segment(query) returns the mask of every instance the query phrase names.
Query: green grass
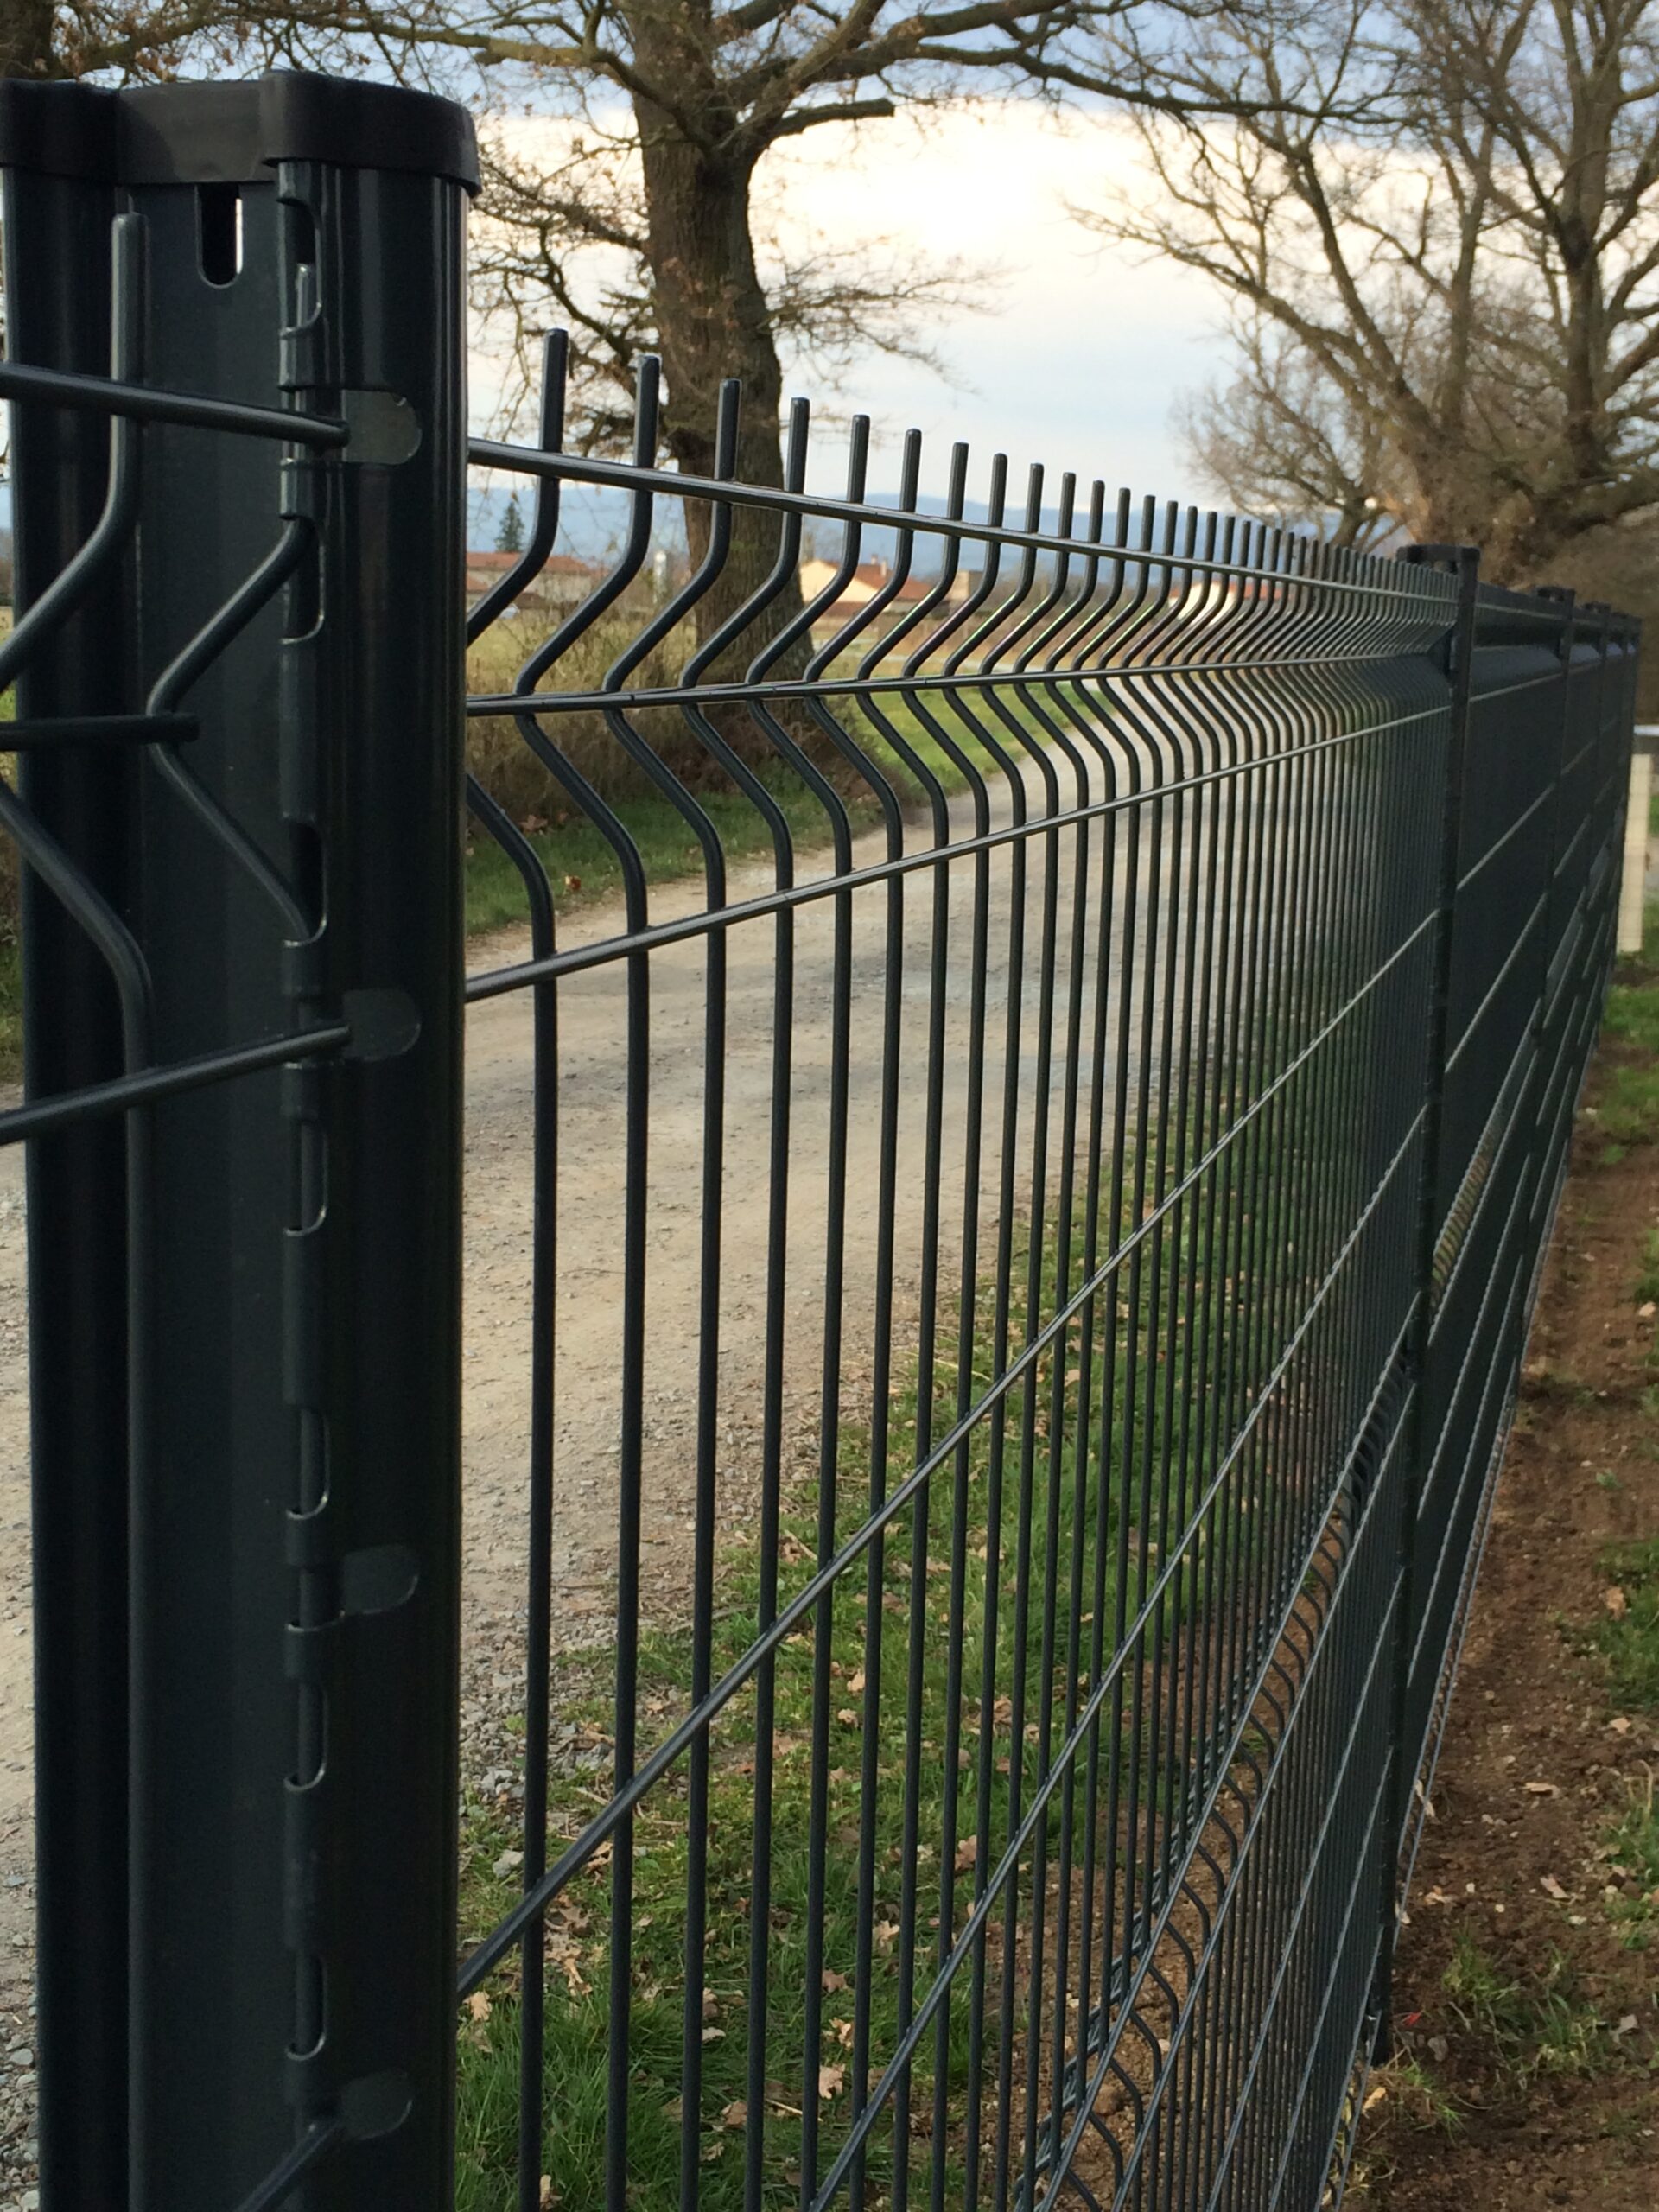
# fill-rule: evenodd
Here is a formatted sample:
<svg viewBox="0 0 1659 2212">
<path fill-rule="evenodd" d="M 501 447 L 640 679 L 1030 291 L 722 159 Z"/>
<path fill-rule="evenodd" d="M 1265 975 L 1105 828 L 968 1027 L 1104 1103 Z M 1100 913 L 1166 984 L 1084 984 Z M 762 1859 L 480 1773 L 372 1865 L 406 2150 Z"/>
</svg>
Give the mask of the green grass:
<svg viewBox="0 0 1659 2212">
<path fill-rule="evenodd" d="M 1610 1585 L 1624 1591 L 1625 1608 L 1618 1618 L 1607 1617 L 1597 1624 L 1596 1641 L 1606 1661 L 1609 1693 L 1615 1707 L 1623 1712 L 1659 1712 L 1659 1537 L 1614 1547 L 1603 1555 L 1602 1567 Z"/>
<path fill-rule="evenodd" d="M 1610 1701 L 1623 1713 L 1659 1713 L 1659 1536 L 1611 1548 L 1599 1561 L 1610 1588 L 1623 1592 L 1623 1606 L 1599 1621 L 1594 1639 L 1605 1660 Z M 1659 1929 L 1659 1815 L 1652 1770 L 1645 1768 L 1639 1777 L 1626 1777 L 1626 1803 L 1619 1815 L 1603 1832 L 1599 1855 L 1606 1862 L 1608 1878 L 1618 1893 L 1606 1899 L 1609 1914 L 1629 1948 L 1648 1950 Z"/>
<path fill-rule="evenodd" d="M 1458 2106 L 1428 2068 L 1416 2055 L 1402 2055 L 1379 2070 L 1376 2078 L 1386 2091 L 1389 2114 L 1400 2124 L 1414 2132 L 1433 2132 L 1455 2139 L 1465 2133 L 1465 2120 Z"/>
<path fill-rule="evenodd" d="M 533 825 L 547 818 L 550 826 L 529 829 L 526 834 L 548 878 L 556 913 L 593 903 L 620 890 L 624 875 L 615 849 L 597 826 L 579 813 L 565 812 L 549 818 L 533 812 L 521 819 Z M 652 795 L 616 799 L 613 810 L 639 852 L 647 880 L 655 886 L 700 871 L 702 850 L 678 810 L 664 797 Z M 466 911 L 469 935 L 522 923 L 527 917 L 526 898 L 517 870 L 493 839 L 475 829 L 468 843 L 466 868 Z M 728 861 L 740 861 L 772 850 L 772 834 L 750 800 L 734 791 L 704 790 L 696 796 L 717 833 Z M 798 846 L 825 844 L 830 837 L 823 805 L 799 779 L 779 769 L 765 778 Z M 855 831 L 870 827 L 880 817 L 875 801 L 855 797 L 847 803 Z"/>
<path fill-rule="evenodd" d="M 1605 1833 L 1602 1847 L 1609 1882 L 1618 1886 L 1622 1893 L 1608 1900 L 1608 1910 L 1629 1949 L 1649 1950 L 1659 1929 L 1659 1808 L 1651 1770 L 1627 1783 L 1628 1797 L 1624 1811 Z"/>
<path fill-rule="evenodd" d="M 979 1879 L 995 1866 L 1089 1676 L 1096 1634 L 1107 1654 L 1156 1574 L 1205 1470 L 1198 1435 L 1164 1432 L 1162 1361 L 1141 1372 L 1130 1415 L 1127 1344 L 1168 1343 L 1175 1268 L 1166 1268 L 1156 1313 L 1144 1281 L 1134 1326 L 1121 1284 L 1114 1315 L 1083 1313 L 1008 1402 L 1001 1445 L 988 1421 L 892 1525 L 886 1539 L 779 1651 L 768 1681 L 739 1693 L 712 1729 L 707 1787 L 707 1999 L 698 2024 L 700 2202 L 713 2212 L 741 2202 L 746 2130 L 761 2129 L 765 2202 L 780 2208 L 797 2198 L 803 2110 L 817 2101 L 821 2172 L 846 2134 L 858 2064 L 872 2083 L 892 2055 L 906 2015 L 904 1925 L 918 1928 L 912 2008 L 931 1985 L 941 1931 L 960 1931 Z M 743 1656 L 760 1621 L 787 1602 L 1007 1363 L 1010 1320 L 987 1285 L 968 1319 L 941 1312 L 931 1382 L 917 1356 L 893 1386 L 883 1420 L 844 1427 L 822 1498 L 787 1497 L 780 1518 L 778 1589 L 768 1590 L 758 1543 L 736 1542 L 720 1561 L 712 1673 L 716 1680 Z M 637 2205 L 677 2202 L 691 1796 L 683 1763 L 643 1802 L 633 1831 L 628 2158 Z M 545 2171 L 563 2212 L 599 2202 L 607 2045 L 613 2028 L 608 1927 L 613 1866 L 603 1860 L 576 1875 L 552 1909 L 547 1984 Z M 459 2212 L 505 2212 L 515 2169 L 520 2016 L 510 1974 L 493 1983 L 487 2017 L 462 2016 Z M 1215 1551 L 1247 1541 L 1252 1502 L 1240 1488 L 1172 1577 L 1146 1645 L 1154 1673 L 1199 1624 Z M 517 1839 L 502 1807 L 476 1803 L 463 1821 L 462 1924 L 475 1937 L 514 1903 Z M 690 1639 L 658 1630 L 642 1637 L 638 1703 L 648 1739 L 687 1710 Z M 960 2193 L 967 2128 L 970 1981 L 962 1980 L 942 2050 L 946 2192 Z M 1080 1277 L 1081 1223 L 1064 1271 L 1052 1220 L 1033 1284 L 1028 1239 L 1011 1238 L 1015 1341 L 1024 1341 L 1027 1299 L 1046 1318 Z M 1167 1450 L 1175 1471 L 1168 1508 L 1137 1528 L 1119 1514 L 1125 1457 L 1139 1451 L 1149 1422 L 1154 1465 Z M 772 1882 L 763 1944 L 772 2006 L 763 2031 L 748 2012 L 756 1819 L 769 1815 Z M 908 2156 L 918 2180 L 931 2164 L 937 2056 L 931 2030 L 913 2067 Z M 550 1827 L 561 1841 L 576 1834 L 608 1796 L 608 1770 L 555 1782 Z M 1227 1282 L 1198 1282 L 1194 1304 L 1212 1373 L 1241 1300 L 1237 1265 Z M 993 2125 L 1005 1912 L 998 1906 L 983 1971 L 988 2069 L 982 2132 Z M 588 1745 L 608 1745 L 612 1713 L 598 1686 L 563 1713 Z M 877 2200 L 893 2185 L 896 2131 L 889 2111 L 871 2138 L 868 2178 Z M 1184 1773 L 1165 1752 L 1160 1802 L 1141 1802 L 1167 1820 Z M 1029 1929 L 1036 1870 L 1030 1848 L 1021 1860 L 1019 1916 Z M 810 1916 L 815 1835 L 823 1840 L 822 1927 Z M 1094 1443 L 1109 1434 L 1116 1474 L 1102 1500 Z M 807 1990 L 817 1980 L 823 2017 L 809 2066 Z M 1066 1818 L 1058 1796 L 1045 1845 L 1052 1872 Z M 868 1993 L 868 2050 L 855 2042 L 855 1999 Z M 1130 1172 L 1116 1212 L 1121 1235 L 1136 1204 Z M 1141 1762 L 1153 1742 L 1150 1700 L 1139 1719 Z M 748 2090 L 752 2054 L 766 2086 L 758 2113 Z M 1107 1706 L 1106 1724 L 1133 1741 L 1135 1726 Z M 1082 1805 L 1071 1808 L 1071 1848 L 1083 1848 Z"/>
<path fill-rule="evenodd" d="M 1649 1230 L 1645 1236 L 1643 1257 L 1634 1287 L 1633 1301 L 1638 1305 L 1651 1301 L 1659 1301 L 1659 1230 Z"/>
<path fill-rule="evenodd" d="M 524 765 L 531 756 L 515 730 L 474 744 L 474 763 L 525 832 L 548 878 L 556 912 L 592 903 L 621 888 L 623 870 L 613 843 L 546 779 L 526 785 Z M 656 885 L 699 872 L 704 864 L 700 844 L 676 804 L 649 787 L 603 794 L 638 850 L 648 881 Z M 470 830 L 466 868 L 467 919 L 471 934 L 524 922 L 528 910 L 518 872 L 493 841 L 474 824 Z M 715 830 L 728 863 L 772 853 L 772 833 L 753 802 L 723 779 L 705 772 L 693 794 Z M 824 803 L 790 766 L 775 761 L 760 777 L 776 802 L 798 850 L 828 847 L 832 835 Z M 950 795 L 967 787 L 968 775 L 952 753 L 907 708 L 884 701 L 883 716 L 899 739 Z M 860 710 L 842 708 L 840 720 L 889 779 L 908 812 L 925 804 L 924 785 L 895 745 Z M 882 818 L 878 800 L 842 765 L 833 776 L 855 834 L 874 827 Z M 997 792 L 1005 784 L 986 754 L 951 732 Z M 595 768 L 586 745 L 571 747 L 584 768 Z M 689 772 L 682 745 L 671 756 Z M 603 741 L 614 754 L 621 749 L 607 734 Z"/>
<path fill-rule="evenodd" d="M 1606 1146 L 1603 1163 L 1610 1165 L 1632 1143 L 1659 1141 L 1659 906 L 1649 906 L 1643 953 L 1621 963 L 1608 995 L 1604 1027 L 1605 1038 L 1627 1048 L 1627 1053 L 1610 1065 L 1597 1100 L 1597 1128 Z"/>
<path fill-rule="evenodd" d="M 1451 2006 L 1466 2031 L 1491 2050 L 1499 2075 L 1519 2095 L 1541 2077 L 1583 2078 L 1600 2072 L 1618 2058 L 1618 2048 L 1608 2026 L 1577 1983 L 1565 1959 L 1552 1950 L 1541 1967 L 1511 1976 L 1467 1933 L 1459 1933 L 1442 1983 Z"/>
</svg>

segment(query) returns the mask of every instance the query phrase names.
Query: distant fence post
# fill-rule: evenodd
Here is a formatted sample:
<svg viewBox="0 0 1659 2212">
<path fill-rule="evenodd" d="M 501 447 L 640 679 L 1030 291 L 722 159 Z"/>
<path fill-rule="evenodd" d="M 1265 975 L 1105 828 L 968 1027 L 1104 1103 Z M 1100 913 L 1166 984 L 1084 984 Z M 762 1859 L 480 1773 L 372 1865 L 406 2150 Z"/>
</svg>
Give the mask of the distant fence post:
<svg viewBox="0 0 1659 2212">
<path fill-rule="evenodd" d="M 1381 1927 L 1374 2008 L 1377 2023 L 1375 2056 L 1386 2057 L 1391 2042 L 1391 1983 L 1398 1916 L 1397 1861 L 1405 1827 L 1416 1760 L 1409 1737 L 1409 1694 L 1415 1614 L 1416 1523 L 1431 1438 L 1427 1428 L 1425 1376 L 1433 1308 L 1433 1265 L 1440 1230 L 1439 1193 L 1449 1005 L 1480 557 L 1473 547 L 1412 546 L 1402 550 L 1402 561 L 1450 569 L 1459 582 L 1454 621 L 1440 650 L 1448 690 L 1438 897 L 1433 941 L 1430 997 L 1424 1049 L 1424 1094 L 1414 1258 L 1414 1295 L 1406 1341 L 1406 1371 L 1413 1395 L 1400 1511 L 1393 1628 L 1391 1735 L 1380 1876 Z"/>
<path fill-rule="evenodd" d="M 130 426 L 122 541 L 79 627 L 25 676 L 29 714 L 183 713 L 190 741 L 47 753 L 29 796 L 130 931 L 148 972 L 148 1057 L 161 1065 L 331 1022 L 350 1025 L 346 1051 L 166 1098 L 116 1122 L 35 1145 L 30 1188 L 41 1738 L 42 2184 L 53 2212 L 447 2211 L 452 2202 L 458 1614 L 465 205 L 476 173 L 470 120 L 450 103 L 380 86 L 276 76 L 108 92 L 79 85 L 7 86 L 0 119 L 11 359 L 108 373 L 112 218 L 129 381 L 345 422 L 346 441 L 319 448 L 175 422 Z M 86 539 L 105 493 L 110 418 L 29 402 L 16 448 L 21 588 L 26 602 Z M 110 988 L 76 929 L 33 893 L 25 948 L 32 1090 L 57 1091 L 121 1070 Z"/>
<path fill-rule="evenodd" d="M 1637 742 L 1630 757 L 1628 804 L 1625 819 L 1617 947 L 1620 955 L 1639 954 L 1643 948 L 1652 788 L 1652 748 L 1659 738 L 1659 725 L 1637 725 L 1635 733 Z"/>
</svg>

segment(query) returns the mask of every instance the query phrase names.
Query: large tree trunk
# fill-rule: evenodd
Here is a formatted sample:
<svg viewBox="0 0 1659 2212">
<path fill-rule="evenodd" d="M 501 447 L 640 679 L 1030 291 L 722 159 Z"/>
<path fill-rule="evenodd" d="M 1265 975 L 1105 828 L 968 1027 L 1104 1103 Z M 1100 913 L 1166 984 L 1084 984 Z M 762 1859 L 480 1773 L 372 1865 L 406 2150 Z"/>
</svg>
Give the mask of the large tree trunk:
<svg viewBox="0 0 1659 2212">
<path fill-rule="evenodd" d="M 683 86 L 685 105 L 678 119 L 639 97 L 635 99 L 647 217 L 647 252 L 666 388 L 663 433 L 669 453 L 684 473 L 709 476 L 715 471 L 716 408 L 721 380 L 734 376 L 743 385 L 736 475 L 750 483 L 779 487 L 783 481 L 779 431 L 783 380 L 766 299 L 757 272 L 750 222 L 753 156 L 734 143 L 736 118 L 696 36 L 696 9 L 642 11 L 632 22 L 642 72 L 651 81 Z M 733 509 L 730 550 L 721 576 L 697 609 L 698 638 L 706 640 L 768 575 L 780 551 L 780 518 L 765 511 L 739 506 Z M 801 608 L 799 579 L 792 571 L 783 591 L 715 669 L 717 677 L 732 678 Z M 686 525 L 694 566 L 708 550 L 712 512 L 705 503 L 687 503 Z M 748 726 L 744 749 L 758 758 L 769 750 Z M 798 647 L 787 657 L 793 671 L 805 657 Z"/>
</svg>

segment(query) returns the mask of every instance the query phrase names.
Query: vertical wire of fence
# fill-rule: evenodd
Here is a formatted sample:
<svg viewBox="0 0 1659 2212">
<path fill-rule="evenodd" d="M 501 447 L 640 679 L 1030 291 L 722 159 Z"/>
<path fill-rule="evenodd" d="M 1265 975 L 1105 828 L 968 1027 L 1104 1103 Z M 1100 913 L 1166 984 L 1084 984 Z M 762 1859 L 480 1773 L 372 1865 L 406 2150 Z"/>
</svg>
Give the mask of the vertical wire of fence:
<svg viewBox="0 0 1659 2212">
<path fill-rule="evenodd" d="M 1638 626 L 1564 594 L 1498 591 L 1459 548 L 1388 559 L 951 450 L 933 500 L 918 436 L 886 463 L 855 417 L 838 493 L 811 492 L 807 410 L 789 416 L 779 486 L 735 481 L 739 391 L 721 394 L 710 479 L 659 467 L 658 371 L 641 368 L 631 461 L 565 450 L 563 341 L 550 340 L 536 443 L 462 442 L 461 207 L 471 143 L 444 103 L 280 77 L 248 87 L 7 87 L 0 115 L 18 498 L 21 790 L 0 800 L 25 867 L 26 1103 L 0 1113 L 0 1142 L 29 1140 L 41 1701 L 42 2152 L 48 2212 L 191 2205 L 905 2212 L 1083 2205 L 1306 2212 L 1339 2198 L 1510 1418 L 1527 1326 L 1611 961 Z M 521 488 L 529 536 L 461 608 L 462 460 Z M 460 1091 L 461 870 L 495 925 L 468 960 L 464 1130 Z M 612 556 L 574 557 L 570 505 L 600 489 L 620 524 Z"/>
</svg>

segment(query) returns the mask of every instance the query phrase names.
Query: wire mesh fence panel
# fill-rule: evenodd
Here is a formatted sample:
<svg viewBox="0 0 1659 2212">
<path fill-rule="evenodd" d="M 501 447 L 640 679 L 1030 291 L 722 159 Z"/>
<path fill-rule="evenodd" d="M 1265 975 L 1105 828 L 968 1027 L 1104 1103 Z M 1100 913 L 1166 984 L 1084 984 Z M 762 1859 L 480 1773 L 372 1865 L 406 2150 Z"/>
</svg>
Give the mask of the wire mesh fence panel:
<svg viewBox="0 0 1659 2212">
<path fill-rule="evenodd" d="M 777 492 L 656 470 L 655 372 L 644 372 L 632 465 L 559 454 L 556 347 L 540 454 L 475 442 L 474 460 L 524 478 L 537 521 L 523 559 L 473 620 L 505 680 L 474 697 L 476 822 L 525 872 L 532 923 L 522 956 L 474 972 L 475 1005 L 524 995 L 539 1238 L 532 1245 L 524 1792 L 469 1804 L 462 2202 L 1010 2204 L 1069 2189 L 1100 2204 L 1313 2204 L 1336 2185 L 1356 2058 L 1376 2029 L 1397 1839 L 1508 1400 L 1537 1254 L 1604 977 L 1618 765 L 1576 671 L 1626 684 L 1630 626 L 1460 583 L 1458 561 L 1376 562 L 1255 526 L 1033 479 L 1014 499 L 999 460 L 969 519 L 968 455 L 956 449 L 943 512 L 923 512 L 912 440 L 896 506 L 869 505 L 861 423 L 842 498 L 806 497 L 807 421 L 797 410 Z M 601 482 L 626 495 L 621 556 L 556 632 L 506 611 L 538 573 L 569 486 Z M 623 895 L 555 927 L 537 825 L 578 811 L 607 842 Z M 526 800 L 531 839 L 492 804 L 509 725 L 545 773 Z M 666 591 L 645 564 L 664 512 L 702 505 L 677 535 L 702 554 Z M 738 515 L 773 559 L 735 607 L 721 586 Z M 814 596 L 798 582 L 805 522 L 830 552 Z M 665 810 L 683 829 L 667 870 L 648 834 Z M 1452 1286 L 1479 1283 L 1478 1319 L 1451 1322 Z M 1460 1261 L 1432 1306 L 1425 1266 Z"/>
<path fill-rule="evenodd" d="M 564 449 L 563 340 L 549 340 L 537 442 L 462 442 L 461 207 L 471 152 L 443 103 L 275 79 L 123 95 L 24 87 L 3 122 L 22 611 L 8 645 L 27 772 L 0 812 L 28 867 L 29 1095 L 0 1135 L 32 1138 L 41 1794 L 43 2150 L 53 2204 L 633 2208 L 1314 2208 L 1338 2198 L 1488 1511 L 1572 1120 L 1609 969 L 1637 626 L 1560 594 L 1497 591 L 1457 548 L 1389 559 L 952 451 L 938 501 L 912 434 L 888 499 L 855 417 L 840 493 L 810 493 L 807 411 L 791 413 L 775 486 L 734 480 L 740 392 L 721 392 L 707 480 L 658 467 L 658 371 L 641 368 L 629 461 Z M 529 529 L 463 615 L 462 467 L 517 485 Z M 569 503 L 599 486 L 620 520 L 605 563 L 572 557 Z M 461 957 L 461 874 L 488 933 Z"/>
</svg>

